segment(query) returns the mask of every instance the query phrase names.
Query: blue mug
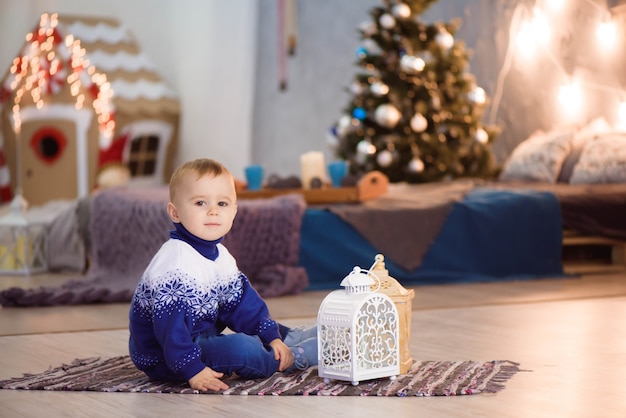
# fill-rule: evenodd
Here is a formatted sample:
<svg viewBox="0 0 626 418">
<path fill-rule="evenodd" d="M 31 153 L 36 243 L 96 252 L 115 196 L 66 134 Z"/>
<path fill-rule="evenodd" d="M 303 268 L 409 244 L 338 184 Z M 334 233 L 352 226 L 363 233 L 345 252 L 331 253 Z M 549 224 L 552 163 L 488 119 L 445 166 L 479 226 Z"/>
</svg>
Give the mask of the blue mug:
<svg viewBox="0 0 626 418">
<path fill-rule="evenodd" d="M 328 170 L 331 181 L 333 187 L 342 187 L 342 181 L 348 172 L 348 165 L 347 161 L 340 160 L 342 161 L 335 161 L 328 164 Z"/>
<path fill-rule="evenodd" d="M 259 165 L 250 165 L 245 167 L 244 171 L 248 186 L 248 190 L 255 191 L 261 190 L 264 173 L 263 166 Z"/>
</svg>

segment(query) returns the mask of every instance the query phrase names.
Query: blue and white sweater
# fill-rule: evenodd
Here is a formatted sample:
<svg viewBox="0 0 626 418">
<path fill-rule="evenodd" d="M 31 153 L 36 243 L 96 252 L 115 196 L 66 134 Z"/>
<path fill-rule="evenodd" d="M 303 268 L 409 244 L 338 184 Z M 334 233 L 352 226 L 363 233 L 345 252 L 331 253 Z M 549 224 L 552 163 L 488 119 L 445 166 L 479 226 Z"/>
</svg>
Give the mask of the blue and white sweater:
<svg viewBox="0 0 626 418">
<path fill-rule="evenodd" d="M 227 327 L 234 331 L 258 336 L 265 344 L 280 337 L 278 324 L 271 318 L 266 304 L 253 288 L 243 273 L 239 271 L 234 258 L 222 244 L 216 244 L 216 260 L 207 259 L 191 245 L 183 240 L 172 238 L 163 244 L 143 274 L 133 297 L 129 314 L 130 324 L 130 335 L 129 348 L 131 359 L 140 370 L 148 371 L 163 362 L 176 375 L 186 381 L 204 369 L 200 349 L 193 339 L 200 334 L 218 335 Z"/>
</svg>

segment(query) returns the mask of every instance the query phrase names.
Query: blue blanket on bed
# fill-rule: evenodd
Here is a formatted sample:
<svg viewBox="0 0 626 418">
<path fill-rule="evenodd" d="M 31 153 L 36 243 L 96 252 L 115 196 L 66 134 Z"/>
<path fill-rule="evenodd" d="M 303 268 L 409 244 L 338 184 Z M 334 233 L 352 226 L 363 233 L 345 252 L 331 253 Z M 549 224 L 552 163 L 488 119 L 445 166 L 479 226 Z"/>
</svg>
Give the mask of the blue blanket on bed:
<svg viewBox="0 0 626 418">
<path fill-rule="evenodd" d="M 559 201 L 552 193 L 527 190 L 497 190 L 486 188 L 472 189 L 461 201 L 455 203 L 442 228 L 417 269 L 409 272 L 394 263 L 392 254 L 385 254 L 385 262 L 390 275 L 406 286 L 425 284 L 436 284 L 552 277 L 563 276 L 562 261 L 562 225 Z M 309 278 L 309 290 L 334 289 L 355 265 L 369 269 L 378 251 L 358 231 L 328 210 L 309 208 L 305 213 L 301 229 L 300 263 L 307 271 Z"/>
</svg>

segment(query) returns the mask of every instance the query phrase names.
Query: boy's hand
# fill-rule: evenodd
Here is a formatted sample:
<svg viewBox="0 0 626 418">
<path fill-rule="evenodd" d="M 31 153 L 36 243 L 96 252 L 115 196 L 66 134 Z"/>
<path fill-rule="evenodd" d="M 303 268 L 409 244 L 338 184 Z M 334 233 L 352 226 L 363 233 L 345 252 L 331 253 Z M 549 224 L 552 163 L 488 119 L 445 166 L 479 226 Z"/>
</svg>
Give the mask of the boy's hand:
<svg viewBox="0 0 626 418">
<path fill-rule="evenodd" d="M 205 367 L 202 371 L 190 378 L 188 382 L 192 389 L 203 391 L 213 390 L 214 391 L 218 391 L 228 389 L 228 385 L 227 385 L 219 379 L 224 376 L 222 372 L 216 372 L 209 367 Z"/>
<path fill-rule="evenodd" d="M 274 358 L 280 361 L 279 367 L 279 371 L 283 371 L 288 368 L 294 363 L 293 354 L 289 348 L 285 345 L 281 339 L 276 339 L 272 341 L 271 340 L 270 345 L 274 351 Z"/>
</svg>

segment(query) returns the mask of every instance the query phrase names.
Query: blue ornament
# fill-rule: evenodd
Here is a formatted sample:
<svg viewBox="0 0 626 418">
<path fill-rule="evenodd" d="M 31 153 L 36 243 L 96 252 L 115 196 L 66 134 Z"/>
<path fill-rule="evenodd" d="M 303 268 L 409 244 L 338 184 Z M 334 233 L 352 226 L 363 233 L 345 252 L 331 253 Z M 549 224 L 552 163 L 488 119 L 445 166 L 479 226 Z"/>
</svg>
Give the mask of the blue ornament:
<svg viewBox="0 0 626 418">
<path fill-rule="evenodd" d="M 364 109 L 360 107 L 356 107 L 355 109 L 354 107 L 353 114 L 352 112 L 353 117 L 361 121 L 365 119 L 367 115 L 367 113 Z"/>
<path fill-rule="evenodd" d="M 362 59 L 364 59 L 367 55 L 367 49 L 363 47 L 359 47 L 358 49 L 357 47 L 356 54 L 357 58 Z"/>
</svg>

